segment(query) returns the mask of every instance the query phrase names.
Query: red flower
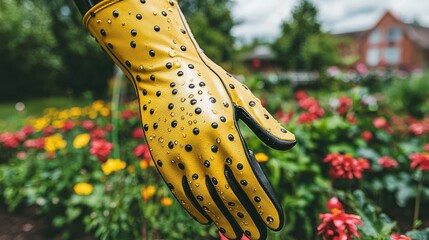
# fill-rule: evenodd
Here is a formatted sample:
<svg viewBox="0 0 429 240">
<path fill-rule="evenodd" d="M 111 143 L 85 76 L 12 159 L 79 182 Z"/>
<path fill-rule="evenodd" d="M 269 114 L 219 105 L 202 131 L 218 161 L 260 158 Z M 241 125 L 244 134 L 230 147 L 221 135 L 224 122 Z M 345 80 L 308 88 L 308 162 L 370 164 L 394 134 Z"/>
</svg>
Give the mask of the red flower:
<svg viewBox="0 0 429 240">
<path fill-rule="evenodd" d="M 429 143 L 425 145 L 424 148 L 425 151 L 429 151 Z"/>
<path fill-rule="evenodd" d="M 63 132 L 67 132 L 71 130 L 75 127 L 76 124 L 71 120 L 66 120 L 61 128 L 62 133 Z"/>
<path fill-rule="evenodd" d="M 262 96 L 259 98 L 262 106 L 265 107 L 267 106 L 267 102 L 265 96 Z"/>
<path fill-rule="evenodd" d="M 377 160 L 377 163 L 384 168 L 394 168 L 398 167 L 398 162 L 394 159 L 388 156 L 383 156 Z"/>
<path fill-rule="evenodd" d="M 357 118 L 355 114 L 353 113 L 349 113 L 348 115 L 347 113 L 347 118 L 346 118 L 349 123 L 352 124 L 356 124 L 357 122 Z"/>
<path fill-rule="evenodd" d="M 107 132 L 111 132 L 113 128 L 112 124 L 108 123 L 109 124 L 106 124 L 104 128 Z"/>
<path fill-rule="evenodd" d="M 373 119 L 373 124 L 375 128 L 382 129 L 380 128 L 384 129 L 388 127 L 388 123 L 386 119 L 383 117 L 377 117 Z"/>
<path fill-rule="evenodd" d="M 362 132 L 361 137 L 364 141 L 368 142 L 372 140 L 373 139 L 373 135 L 370 131 L 366 130 L 367 131 Z"/>
<path fill-rule="evenodd" d="M 393 234 L 391 234 L 391 240 L 412 240 L 411 238 L 405 235 Z"/>
<path fill-rule="evenodd" d="M 144 138 L 144 133 L 141 127 L 137 127 L 139 128 L 134 129 L 132 133 L 133 138 L 137 140 L 140 139 Z"/>
<path fill-rule="evenodd" d="M 24 127 L 19 131 L 26 137 L 27 137 L 32 134 L 34 133 L 34 128 L 31 126 L 29 125 Z"/>
<path fill-rule="evenodd" d="M 320 214 L 319 218 L 322 218 L 322 223 L 317 227 L 318 235 L 322 235 L 324 239 L 329 240 L 352 240 L 354 235 L 357 239 L 361 237 L 357 230 L 357 225 L 362 226 L 362 222 L 359 216 L 351 214 L 347 214 L 342 210 L 335 208 L 331 209 L 331 213 Z"/>
<path fill-rule="evenodd" d="M 316 99 L 312 98 L 305 98 L 300 100 L 299 100 L 298 104 L 300 108 L 306 110 L 310 111 L 310 109 L 312 109 L 311 113 L 312 112 L 319 108 L 319 103 Z"/>
<path fill-rule="evenodd" d="M 125 110 L 121 113 L 121 117 L 125 120 L 128 120 L 132 118 L 134 114 L 131 110 Z"/>
<path fill-rule="evenodd" d="M 282 124 L 288 124 L 292 117 L 293 117 L 294 113 L 294 111 L 292 110 L 287 113 L 284 112 L 280 110 L 275 114 L 277 120 Z"/>
<path fill-rule="evenodd" d="M 19 160 L 23 160 L 27 159 L 27 153 L 24 151 L 21 151 L 17 152 L 16 156 Z"/>
<path fill-rule="evenodd" d="M 308 97 L 308 95 L 305 91 L 301 90 L 299 92 L 298 90 L 295 94 L 295 98 L 298 102 L 299 101 Z"/>
<path fill-rule="evenodd" d="M 138 144 L 134 150 L 134 154 L 136 157 L 137 158 L 141 158 L 145 160 L 150 160 L 151 158 L 151 154 L 149 148 L 147 144 L 140 144 L 139 146 Z"/>
<path fill-rule="evenodd" d="M 298 123 L 300 124 L 305 123 L 309 123 L 313 122 L 313 121 L 318 119 L 317 115 L 307 112 L 303 113 L 300 113 L 298 116 L 297 124 Z"/>
<path fill-rule="evenodd" d="M 103 162 L 107 159 L 111 152 L 113 147 L 113 144 L 102 139 L 93 139 L 95 140 L 91 141 L 90 148 L 90 154 L 97 156 L 99 161 Z"/>
<path fill-rule="evenodd" d="M 337 197 L 332 197 L 331 200 L 330 198 L 326 204 L 326 207 L 331 210 L 333 209 L 337 209 L 341 210 L 343 209 L 343 205 L 342 204 Z"/>
<path fill-rule="evenodd" d="M 328 155 L 327 155 L 323 161 L 330 163 L 330 169 L 329 173 L 332 178 L 341 178 L 352 179 L 354 178 L 361 179 L 363 171 L 370 168 L 370 164 L 369 164 L 368 160 L 361 158 L 357 159 L 353 158 L 350 154 L 343 154 L 333 153 Z"/>
<path fill-rule="evenodd" d="M 39 149 L 38 150 L 44 149 L 45 143 L 45 139 L 43 138 L 37 138 L 35 139 L 30 139 L 25 141 L 24 143 L 24 147 L 29 148 Z"/>
<path fill-rule="evenodd" d="M 417 123 L 412 123 L 409 127 L 408 129 L 410 133 L 416 136 L 419 136 L 424 134 L 425 132 L 425 127 L 422 123 L 416 122 Z"/>
<path fill-rule="evenodd" d="M 352 104 L 352 100 L 346 96 L 343 96 L 339 98 L 339 105 L 337 111 L 340 115 L 344 115 Z"/>
<path fill-rule="evenodd" d="M 82 120 L 81 126 L 84 130 L 88 131 L 92 130 L 95 126 L 95 125 L 94 121 L 90 120 L 84 120 L 83 122 Z"/>
<path fill-rule="evenodd" d="M 98 128 L 94 128 L 90 133 L 91 139 L 104 139 L 106 134 L 105 132 L 102 128 L 96 127 Z"/>
<path fill-rule="evenodd" d="M 218 240 L 230 240 L 224 236 L 219 230 L 218 232 L 220 239 Z M 242 238 L 240 239 L 243 240 L 250 240 L 247 236 L 243 234 Z"/>
<path fill-rule="evenodd" d="M 4 148 L 16 148 L 18 147 L 20 142 L 15 133 L 5 132 L 0 134 L 0 143 L 2 143 Z"/>
<path fill-rule="evenodd" d="M 53 135 L 51 134 L 55 133 L 55 128 L 52 126 L 48 126 L 42 130 L 43 135 L 46 136 Z"/>
<path fill-rule="evenodd" d="M 429 171 L 429 153 L 417 153 L 409 155 L 409 159 L 411 160 L 411 168 L 417 168 L 424 171 Z"/>
</svg>

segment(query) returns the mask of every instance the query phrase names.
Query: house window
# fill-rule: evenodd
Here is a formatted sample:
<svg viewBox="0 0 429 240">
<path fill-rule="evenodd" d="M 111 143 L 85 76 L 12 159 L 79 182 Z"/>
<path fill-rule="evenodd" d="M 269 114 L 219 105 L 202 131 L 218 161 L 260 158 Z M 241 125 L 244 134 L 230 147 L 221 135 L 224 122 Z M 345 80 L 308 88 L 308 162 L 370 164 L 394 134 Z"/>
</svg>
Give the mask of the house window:
<svg viewBox="0 0 429 240">
<path fill-rule="evenodd" d="M 375 30 L 373 31 L 372 31 L 369 37 L 369 42 L 373 44 L 379 43 L 381 40 L 381 35 L 380 30 Z"/>
<path fill-rule="evenodd" d="M 386 48 L 384 52 L 384 58 L 388 64 L 398 64 L 400 61 L 400 57 L 401 53 L 400 48 L 396 47 L 388 47 L 390 48 Z"/>
<path fill-rule="evenodd" d="M 396 42 L 400 40 L 402 36 L 402 32 L 400 28 L 398 27 L 391 27 L 393 28 L 389 28 L 387 32 L 387 41 L 390 42 Z"/>
<path fill-rule="evenodd" d="M 368 50 L 366 56 L 366 60 L 367 64 L 371 66 L 375 66 L 379 63 L 380 57 L 380 52 L 378 48 L 372 48 Z"/>
</svg>

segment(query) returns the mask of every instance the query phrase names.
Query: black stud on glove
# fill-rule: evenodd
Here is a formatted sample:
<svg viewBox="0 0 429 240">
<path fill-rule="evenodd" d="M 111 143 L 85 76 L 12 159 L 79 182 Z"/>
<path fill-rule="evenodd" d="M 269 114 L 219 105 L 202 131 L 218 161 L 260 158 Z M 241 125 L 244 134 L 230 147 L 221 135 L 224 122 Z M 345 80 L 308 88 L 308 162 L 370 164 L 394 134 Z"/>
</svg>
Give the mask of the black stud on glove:
<svg viewBox="0 0 429 240">
<path fill-rule="evenodd" d="M 84 14 L 83 23 L 100 44 L 131 81 L 135 88 L 141 109 L 141 117 L 146 139 L 151 151 L 152 157 L 158 170 L 181 205 L 200 223 L 207 224 L 214 222 L 220 231 L 227 237 L 231 239 L 241 238 L 243 233 L 251 239 L 266 239 L 266 227 L 278 231 L 283 225 L 283 211 L 275 196 L 274 192 L 251 151 L 248 150 L 239 130 L 237 120 L 242 119 L 262 141 L 272 148 L 286 151 L 295 145 L 295 136 L 284 129 L 263 107 L 258 99 L 242 84 L 205 56 L 193 37 L 176 1 L 170 0 L 75 0 L 79 8 Z"/>
</svg>

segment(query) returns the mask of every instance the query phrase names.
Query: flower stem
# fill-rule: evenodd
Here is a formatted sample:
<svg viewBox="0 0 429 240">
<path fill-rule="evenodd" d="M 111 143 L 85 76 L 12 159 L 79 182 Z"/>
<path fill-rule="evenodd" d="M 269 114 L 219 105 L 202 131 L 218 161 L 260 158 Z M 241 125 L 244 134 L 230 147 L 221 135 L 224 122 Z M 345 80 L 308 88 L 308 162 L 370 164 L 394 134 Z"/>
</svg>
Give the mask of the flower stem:
<svg viewBox="0 0 429 240">
<path fill-rule="evenodd" d="M 417 187 L 416 197 L 415 204 L 413 222 L 413 229 L 415 229 L 417 224 L 418 218 L 419 220 L 420 205 L 421 197 L 421 193 L 423 189 L 423 185 L 424 173 L 422 172 L 420 176 L 419 183 Z"/>
<path fill-rule="evenodd" d="M 112 133 L 113 153 L 113 157 L 116 158 L 120 158 L 119 134 L 119 104 L 122 75 L 122 72 L 116 67 L 115 66 L 115 70 L 114 83 L 112 97 Z"/>
</svg>

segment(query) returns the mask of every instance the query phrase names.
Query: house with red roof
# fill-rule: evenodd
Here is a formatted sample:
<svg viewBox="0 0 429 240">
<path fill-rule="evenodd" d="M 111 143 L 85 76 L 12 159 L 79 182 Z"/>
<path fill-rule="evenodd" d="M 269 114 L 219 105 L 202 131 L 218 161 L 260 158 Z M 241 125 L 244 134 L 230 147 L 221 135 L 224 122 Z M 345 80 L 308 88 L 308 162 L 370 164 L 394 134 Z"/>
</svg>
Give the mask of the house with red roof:
<svg viewBox="0 0 429 240">
<path fill-rule="evenodd" d="M 352 65 L 359 63 L 364 64 L 369 67 L 375 69 L 384 69 L 388 68 L 409 71 L 425 68 L 429 66 L 429 28 L 413 23 L 405 23 L 395 16 L 388 10 L 372 28 L 364 31 L 336 34 L 336 36 L 341 39 L 339 46 L 340 53 L 346 63 Z"/>
</svg>

